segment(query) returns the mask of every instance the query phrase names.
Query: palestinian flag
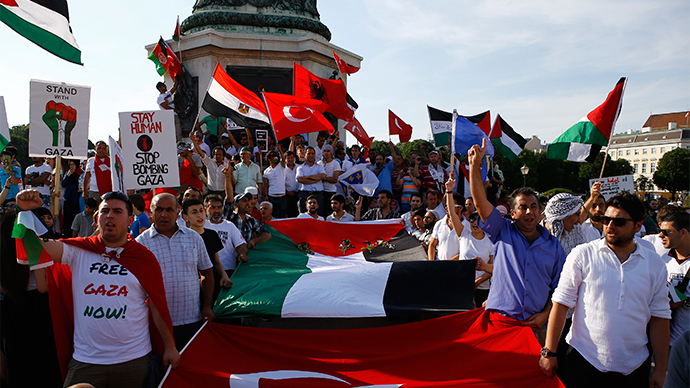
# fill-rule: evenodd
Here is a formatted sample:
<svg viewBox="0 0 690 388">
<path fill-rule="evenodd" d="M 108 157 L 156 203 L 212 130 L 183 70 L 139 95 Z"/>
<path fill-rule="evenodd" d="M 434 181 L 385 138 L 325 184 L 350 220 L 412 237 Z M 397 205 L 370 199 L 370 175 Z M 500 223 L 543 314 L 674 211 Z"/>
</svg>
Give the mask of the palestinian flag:
<svg viewBox="0 0 690 388">
<path fill-rule="evenodd" d="M 173 80 L 180 74 L 182 73 L 182 65 L 174 52 L 161 36 L 159 41 L 154 48 L 148 58 L 156 65 L 156 70 L 161 77 L 167 72 Z"/>
<path fill-rule="evenodd" d="M 247 89 L 229 76 L 218 63 L 210 82 L 202 104 L 202 108 L 209 113 L 221 117 L 228 117 L 236 124 L 243 127 L 260 128 L 271 128 L 264 103 L 259 96 Z"/>
<path fill-rule="evenodd" d="M 558 137 L 548 148 L 547 158 L 580 162 L 593 162 L 603 147 L 607 147 L 612 134 L 622 106 L 622 99 L 627 81 L 627 77 L 622 77 L 603 103 Z"/>
<path fill-rule="evenodd" d="M 49 52 L 65 60 L 81 65 L 81 52 L 73 35 L 69 22 L 69 16 L 67 0 L 0 0 L 0 20 L 18 33 Z"/>
<path fill-rule="evenodd" d="M 45 250 L 38 236 L 40 236 L 48 232 L 46 228 L 32 211 L 22 211 L 18 213 L 12 233 L 12 237 L 15 238 L 17 254 L 17 263 L 25 265 L 29 265 L 32 270 L 44 268 L 54 264 L 52 258 Z"/>
<path fill-rule="evenodd" d="M 4 101 L 4 97 L 0 95 L 0 153 L 8 145 L 11 140 L 9 129 Z"/>
<path fill-rule="evenodd" d="M 232 277 L 233 287 L 221 292 L 214 308 L 217 317 L 269 316 L 290 317 L 337 317 L 341 318 L 421 315 L 434 312 L 455 312 L 473 308 L 474 271 L 476 263 L 472 261 L 419 261 L 374 263 L 365 260 L 363 252 L 384 245 L 404 227 L 399 220 L 346 223 L 335 223 L 306 219 L 290 219 L 268 222 L 266 227 L 272 235 L 271 239 L 250 250 L 248 262 L 239 264 Z"/>
<path fill-rule="evenodd" d="M 494 148 L 511 161 L 513 161 L 520 153 L 524 148 L 527 142 L 524 137 L 515 132 L 512 127 L 508 124 L 498 115 L 497 116 L 491 131 L 490 138 Z"/>
<path fill-rule="evenodd" d="M 452 133 L 452 129 L 453 113 L 442 111 L 427 105 L 432 133 L 436 147 L 447 146 L 451 144 L 450 140 Z"/>
<path fill-rule="evenodd" d="M 485 112 L 472 116 L 460 116 L 475 124 L 488 136 L 490 135 L 491 131 L 490 111 L 485 111 Z"/>
<path fill-rule="evenodd" d="M 172 38 L 175 41 L 180 41 L 181 34 L 180 27 L 179 16 L 178 14 L 176 25 Z"/>
<path fill-rule="evenodd" d="M 181 388 L 196 387 L 217 388 L 262 387 L 303 388 L 307 387 L 334 388 L 372 387 L 385 388 L 470 387 L 477 388 L 503 387 L 520 388 L 560 388 L 564 386 L 557 377 L 549 378 L 542 373 L 538 364 L 540 346 L 530 328 L 521 322 L 480 309 L 417 322 L 380 327 L 332 330 L 307 330 L 262 328 L 231 325 L 209 322 L 195 336 L 181 354 L 181 363 L 167 374 L 161 388 Z M 414 283 L 407 286 L 416 288 Z"/>
</svg>

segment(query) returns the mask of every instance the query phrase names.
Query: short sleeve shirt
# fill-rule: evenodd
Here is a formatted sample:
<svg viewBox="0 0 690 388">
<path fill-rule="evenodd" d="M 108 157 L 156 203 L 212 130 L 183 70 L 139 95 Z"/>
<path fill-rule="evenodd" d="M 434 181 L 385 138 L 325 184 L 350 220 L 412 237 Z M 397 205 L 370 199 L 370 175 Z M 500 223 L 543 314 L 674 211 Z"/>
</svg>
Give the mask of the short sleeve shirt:
<svg viewBox="0 0 690 388">
<path fill-rule="evenodd" d="M 325 171 L 322 165 L 315 163 L 311 166 L 305 163 L 297 167 L 296 179 L 297 178 L 309 176 L 321 174 L 325 174 Z M 323 191 L 324 186 L 322 180 L 313 184 L 307 184 L 299 183 L 299 191 Z"/>
<path fill-rule="evenodd" d="M 225 270 L 232 270 L 236 268 L 237 253 L 236 248 L 247 243 L 237 227 L 232 222 L 224 220 L 217 224 L 212 223 L 207 220 L 203 228 L 216 231 L 223 245 L 223 249 L 218 252 L 219 258 L 222 265 Z"/>
</svg>

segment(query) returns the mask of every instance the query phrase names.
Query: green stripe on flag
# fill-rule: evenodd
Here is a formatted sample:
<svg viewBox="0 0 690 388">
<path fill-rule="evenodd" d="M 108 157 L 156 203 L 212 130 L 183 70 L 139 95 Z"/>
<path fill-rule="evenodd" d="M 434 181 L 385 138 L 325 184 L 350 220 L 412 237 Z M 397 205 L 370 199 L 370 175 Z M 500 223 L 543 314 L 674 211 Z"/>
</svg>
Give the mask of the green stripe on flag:
<svg viewBox="0 0 690 388">
<path fill-rule="evenodd" d="M 18 215 L 12 233 L 12 237 L 15 238 L 17 251 L 17 260 L 22 264 L 28 265 L 34 269 L 42 268 L 52 264 L 52 258 L 45 250 L 40 240 L 35 231 L 20 223 L 20 218 Z"/>
<path fill-rule="evenodd" d="M 5 24 L 18 33 L 49 52 L 61 58 L 74 63 L 82 65 L 81 58 L 81 51 L 67 42 L 63 39 L 33 24 L 26 21 L 4 7 L 0 7 L 0 18 Z"/>
<path fill-rule="evenodd" d="M 558 143 L 578 143 L 599 145 L 603 147 L 608 146 L 608 140 L 601 131 L 588 120 L 586 121 L 581 121 L 572 126 L 567 130 L 552 143 L 552 145 Z"/>
<path fill-rule="evenodd" d="M 10 140 L 5 138 L 5 136 L 1 135 L 0 136 L 0 152 L 5 149 L 5 147 L 9 144 Z"/>
<path fill-rule="evenodd" d="M 507 158 L 512 162 L 518 155 L 509 147 L 506 146 L 501 140 L 501 138 L 495 138 L 491 140 L 491 141 L 494 146 L 501 154 Z"/>
<path fill-rule="evenodd" d="M 435 146 L 438 147 L 445 146 L 449 146 L 450 144 L 450 137 L 452 136 L 452 132 L 441 132 L 439 133 L 435 133 L 433 134 Z"/>
<path fill-rule="evenodd" d="M 159 75 L 163 76 L 166 72 L 167 71 L 163 65 L 161 64 L 156 55 L 156 48 L 159 46 L 156 46 L 152 52 L 148 57 L 155 65 L 156 67 L 156 71 L 157 71 Z"/>
<path fill-rule="evenodd" d="M 250 250 L 248 262 L 239 264 L 232 277 L 233 284 L 231 288 L 221 290 L 213 310 L 218 317 L 241 317 L 250 315 L 243 312 L 248 310 L 247 306 L 252 305 L 251 316 L 262 315 L 281 316 L 282 307 L 289 290 L 302 275 L 312 271 L 307 267 L 308 255 L 300 250 L 294 242 L 268 225 L 264 226 L 273 236 L 267 241 Z"/>
</svg>

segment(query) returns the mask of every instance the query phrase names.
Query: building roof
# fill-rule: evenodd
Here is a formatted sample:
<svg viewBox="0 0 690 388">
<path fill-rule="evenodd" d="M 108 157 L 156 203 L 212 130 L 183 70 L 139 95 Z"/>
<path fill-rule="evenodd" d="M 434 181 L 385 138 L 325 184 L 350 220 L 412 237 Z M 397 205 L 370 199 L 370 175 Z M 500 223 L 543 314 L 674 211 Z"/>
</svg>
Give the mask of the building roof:
<svg viewBox="0 0 690 388">
<path fill-rule="evenodd" d="M 642 127 L 645 128 L 651 128 L 652 131 L 664 130 L 668 130 L 668 123 L 673 122 L 677 123 L 677 128 L 689 128 L 688 123 L 688 119 L 684 116 L 689 112 L 684 111 L 682 112 L 678 112 L 658 114 L 653 114 L 649 116 L 649 117 Z"/>
<path fill-rule="evenodd" d="M 669 140 L 679 141 L 683 139 L 690 139 L 690 130 L 686 129 L 677 129 L 675 130 L 670 130 L 639 133 L 614 135 L 611 141 L 611 145 L 620 145 L 632 143 L 639 143 Z"/>
</svg>

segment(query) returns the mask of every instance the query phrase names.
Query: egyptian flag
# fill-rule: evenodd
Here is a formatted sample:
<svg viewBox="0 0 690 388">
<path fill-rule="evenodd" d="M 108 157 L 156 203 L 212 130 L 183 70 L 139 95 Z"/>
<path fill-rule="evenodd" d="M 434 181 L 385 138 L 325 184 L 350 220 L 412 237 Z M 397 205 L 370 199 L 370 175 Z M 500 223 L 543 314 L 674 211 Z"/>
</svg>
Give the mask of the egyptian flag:
<svg viewBox="0 0 690 388">
<path fill-rule="evenodd" d="M 334 223 L 309 219 L 290 219 L 267 222 L 267 228 L 272 235 L 271 239 L 250 250 L 248 262 L 240 263 L 232 277 L 233 287 L 221 292 L 214 308 L 217 317 L 268 316 L 293 317 L 337 317 L 341 318 L 403 316 L 455 312 L 473 308 L 475 261 L 419 261 L 374 263 L 366 260 L 363 253 L 387 242 L 403 228 L 400 219 L 349 223 Z M 396 249 L 392 245 L 386 249 Z"/>
<path fill-rule="evenodd" d="M 263 102 L 259 96 L 244 87 L 228 75 L 218 63 L 217 65 L 202 104 L 202 108 L 209 113 L 216 116 L 229 118 L 240 127 L 270 129 L 270 122 Z"/>
<path fill-rule="evenodd" d="M 350 75 L 356 73 L 361 68 L 357 67 L 348 65 L 345 61 L 338 56 L 335 51 L 333 52 L 335 60 L 338 66 L 340 73 Z"/>
<path fill-rule="evenodd" d="M 398 135 L 400 142 L 407 142 L 410 140 L 412 133 L 412 126 L 406 123 L 395 114 L 389 109 L 389 135 Z"/>
<path fill-rule="evenodd" d="M 497 150 L 512 162 L 517 157 L 524 148 L 527 142 L 524 137 L 515 132 L 512 127 L 508 124 L 498 115 L 497 116 L 492 129 L 490 137 L 492 143 Z"/>
<path fill-rule="evenodd" d="M 603 103 L 562 134 L 548 147 L 547 158 L 580 162 L 593 162 L 603 147 L 607 147 L 612 134 L 622 106 L 622 99 L 627 81 L 627 77 L 622 77 Z"/>
<path fill-rule="evenodd" d="M 18 33 L 49 52 L 65 60 L 81 65 L 81 53 L 69 23 L 68 5 L 66 0 L 0 0 L 0 20 Z"/>
<path fill-rule="evenodd" d="M 21 211 L 17 215 L 12 233 L 12 237 L 15 239 L 17 255 L 17 263 L 25 265 L 29 265 L 31 270 L 43 268 L 53 265 L 53 259 L 44 248 L 38 236 L 40 236 L 48 232 L 46 228 L 34 213 L 30 211 Z"/>
<path fill-rule="evenodd" d="M 154 48 L 148 58 L 156 65 L 156 69 L 159 75 L 163 75 L 167 72 L 172 79 L 175 79 L 178 75 L 182 73 L 182 67 L 180 62 L 174 52 L 161 36 L 159 41 Z"/>
<path fill-rule="evenodd" d="M 239 326 L 210 322 L 200 330 L 181 354 L 181 363 L 167 375 L 161 386 L 167 388 L 205 387 L 210 388 L 262 387 L 301 388 L 309 387 L 330 388 L 374 387 L 383 388 L 471 387 L 476 388 L 504 387 L 519 388 L 560 388 L 564 386 L 557 377 L 546 377 L 539 367 L 540 346 L 530 328 L 521 322 L 481 309 L 417 322 L 378 327 L 332 330 L 302 330 Z M 408 287 L 417 289 L 417 284 L 413 281 Z"/>
<path fill-rule="evenodd" d="M 306 98 L 283 94 L 263 92 L 262 94 L 265 105 L 267 111 L 277 139 L 279 141 L 285 138 L 304 133 L 326 131 L 332 134 L 336 131 L 329 121 L 323 116 L 323 112 L 327 109 L 328 105 L 322 101 Z"/>
<path fill-rule="evenodd" d="M 452 129 L 453 113 L 442 111 L 427 105 L 432 133 L 436 147 L 447 146 L 451 144 L 450 140 Z"/>
<path fill-rule="evenodd" d="M 350 120 L 349 119 L 343 128 L 352 133 L 359 143 L 361 143 L 363 146 L 370 147 L 373 141 L 374 137 L 370 137 L 366 132 L 357 118 L 353 116 Z"/>
<path fill-rule="evenodd" d="M 337 118 L 345 121 L 349 121 L 353 117 L 356 107 L 349 103 L 346 88 L 343 81 L 339 79 L 337 80 L 322 78 L 315 75 L 301 65 L 294 63 L 294 95 L 322 101 L 329 105 L 327 111 Z"/>
</svg>

